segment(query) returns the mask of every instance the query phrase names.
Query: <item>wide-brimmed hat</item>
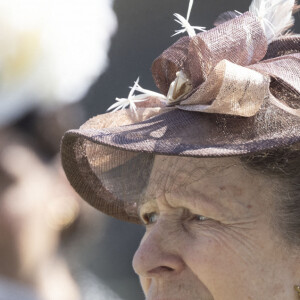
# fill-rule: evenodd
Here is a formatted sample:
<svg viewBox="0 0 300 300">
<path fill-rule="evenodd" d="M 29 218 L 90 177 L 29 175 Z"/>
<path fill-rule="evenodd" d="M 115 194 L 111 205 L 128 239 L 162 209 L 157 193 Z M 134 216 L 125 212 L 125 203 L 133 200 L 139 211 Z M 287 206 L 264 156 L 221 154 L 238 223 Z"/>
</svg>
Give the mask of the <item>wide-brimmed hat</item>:
<svg viewBox="0 0 300 300">
<path fill-rule="evenodd" d="M 153 77 L 161 93 L 151 92 L 140 87 L 137 80 L 127 99 L 117 99 L 117 103 L 112 106 L 116 111 L 94 117 L 77 130 L 70 130 L 63 137 L 61 151 L 63 167 L 70 182 L 80 196 L 96 208 L 107 214 L 123 220 L 140 223 L 138 215 L 138 205 L 144 198 L 155 155 L 206 157 L 238 156 L 292 146 L 300 142 L 300 36 L 289 33 L 284 34 L 293 23 L 292 13 L 295 5 L 294 0 L 253 0 L 248 13 L 228 12 L 219 16 L 214 29 L 195 34 L 195 29 L 204 29 L 192 26 L 188 22 L 190 8 L 186 19 L 177 14 L 176 16 L 184 28 L 178 32 L 188 31 L 189 36 L 181 38 L 154 61 L 152 68 Z M 118 109 L 130 104 L 130 109 Z"/>
</svg>

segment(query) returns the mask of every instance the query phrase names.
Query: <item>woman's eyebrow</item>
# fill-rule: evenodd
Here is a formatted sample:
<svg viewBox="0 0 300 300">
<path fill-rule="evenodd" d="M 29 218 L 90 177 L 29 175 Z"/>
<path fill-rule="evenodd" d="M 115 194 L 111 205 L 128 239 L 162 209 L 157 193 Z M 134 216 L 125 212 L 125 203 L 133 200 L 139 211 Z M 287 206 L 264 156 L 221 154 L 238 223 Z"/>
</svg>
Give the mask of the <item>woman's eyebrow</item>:
<svg viewBox="0 0 300 300">
<path fill-rule="evenodd" d="M 184 189 L 182 193 L 175 191 L 171 191 L 167 196 L 167 200 L 170 205 L 174 207 L 183 207 L 183 206 L 193 212 L 202 213 L 208 216 L 223 216 L 228 215 L 232 216 L 233 211 L 238 212 L 245 208 L 245 204 L 244 201 L 239 201 L 235 198 L 234 206 L 232 200 L 234 191 L 232 191 L 231 187 L 226 185 L 219 187 L 226 189 L 229 193 L 225 197 L 221 197 L 220 191 L 215 193 L 217 194 L 210 195 L 204 191 L 199 190 L 198 192 L 197 190 L 190 192 Z"/>
<path fill-rule="evenodd" d="M 155 209 L 157 205 L 156 206 L 156 202 L 154 198 L 148 198 L 150 199 L 145 199 L 140 203 L 138 205 L 138 210 L 139 214 L 143 213 L 143 211 L 154 209 Z"/>
<path fill-rule="evenodd" d="M 195 209 L 199 209 L 205 207 L 213 208 L 215 210 L 220 210 L 224 207 L 221 205 L 220 201 L 216 201 L 216 199 L 213 199 L 204 193 L 200 192 L 195 196 L 195 194 L 193 193 L 183 192 L 185 193 L 180 194 L 180 198 L 177 196 L 179 196 L 178 192 L 173 191 L 167 195 L 167 199 L 170 204 L 175 207 L 176 206 L 182 206 L 183 202 L 182 201 L 184 198 L 184 204 L 185 204 L 187 208 Z"/>
</svg>

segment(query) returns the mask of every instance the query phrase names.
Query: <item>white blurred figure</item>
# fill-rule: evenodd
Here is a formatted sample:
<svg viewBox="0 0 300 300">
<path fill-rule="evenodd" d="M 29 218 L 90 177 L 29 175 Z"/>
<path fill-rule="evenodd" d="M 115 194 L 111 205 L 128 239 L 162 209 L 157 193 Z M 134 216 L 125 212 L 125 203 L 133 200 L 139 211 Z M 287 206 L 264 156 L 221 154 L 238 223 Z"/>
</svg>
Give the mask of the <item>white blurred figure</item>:
<svg viewBox="0 0 300 300">
<path fill-rule="evenodd" d="M 44 109 L 55 107 L 59 104 L 70 103 L 81 99 L 95 80 L 106 68 L 108 59 L 107 54 L 110 44 L 110 39 L 117 26 L 117 21 L 112 9 L 113 0 L 0 0 L 0 126 L 9 123 L 31 109 L 36 107 Z"/>
<path fill-rule="evenodd" d="M 119 299 L 115 294 L 105 287 L 92 276 L 84 276 L 93 284 L 87 290 L 85 284 L 76 282 L 64 257 L 59 254 L 61 231 L 75 220 L 80 212 L 80 205 L 64 176 L 57 156 L 46 160 L 38 137 L 13 125 L 16 121 L 30 111 L 38 109 L 44 112 L 53 112 L 68 104 L 78 101 L 83 97 L 93 83 L 105 69 L 108 64 L 108 52 L 111 37 L 117 28 L 117 20 L 112 8 L 113 0 L 0 0 L 0 300 L 81 300 L 88 299 L 83 294 L 89 294 L 88 300 L 115 300 Z M 44 138 L 51 139 L 57 125 L 47 121 L 43 122 L 41 117 L 41 123 L 35 125 L 42 127 Z"/>
</svg>

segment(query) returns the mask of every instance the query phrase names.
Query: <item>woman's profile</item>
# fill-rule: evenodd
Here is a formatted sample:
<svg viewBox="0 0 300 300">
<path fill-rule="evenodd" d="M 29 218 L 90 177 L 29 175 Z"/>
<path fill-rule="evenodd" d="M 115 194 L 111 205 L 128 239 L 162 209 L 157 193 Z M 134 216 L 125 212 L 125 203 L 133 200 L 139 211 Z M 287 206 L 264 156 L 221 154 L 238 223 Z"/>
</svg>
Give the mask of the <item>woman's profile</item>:
<svg viewBox="0 0 300 300">
<path fill-rule="evenodd" d="M 117 102 L 111 106 L 112 112 L 94 117 L 77 130 L 69 130 L 63 138 L 61 150 L 63 167 L 70 182 L 79 195 L 97 209 L 118 219 L 143 225 L 147 229 L 133 260 L 133 268 L 138 275 L 147 300 L 171 300 L 294 299 L 299 299 L 300 293 L 300 36 L 290 32 L 297 6 L 294 0 L 253 0 L 247 13 L 226 12 L 218 18 L 213 29 L 208 30 L 188 23 L 193 3 L 191 0 L 186 18 L 175 13 L 176 21 L 182 26 L 175 34 L 186 34 L 158 57 L 152 65 L 153 78 L 161 93 L 149 91 L 141 87 L 137 79 L 127 98 L 117 98 Z"/>
</svg>

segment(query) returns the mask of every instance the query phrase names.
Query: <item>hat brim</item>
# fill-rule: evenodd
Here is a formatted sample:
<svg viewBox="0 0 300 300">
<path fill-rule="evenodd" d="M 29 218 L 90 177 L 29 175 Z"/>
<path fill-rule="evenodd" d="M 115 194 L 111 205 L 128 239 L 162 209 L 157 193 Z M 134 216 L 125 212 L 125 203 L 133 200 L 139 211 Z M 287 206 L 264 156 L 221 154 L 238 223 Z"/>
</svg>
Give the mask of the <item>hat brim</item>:
<svg viewBox="0 0 300 300">
<path fill-rule="evenodd" d="M 80 196 L 96 208 L 107 214 L 122 220 L 139 223 L 136 209 L 147 183 L 155 155 L 164 155 L 198 157 L 217 157 L 246 155 L 294 145 L 300 141 L 300 119 L 270 104 L 263 107 L 256 116 L 248 118 L 235 116 L 189 112 L 177 109 L 172 109 L 166 112 L 137 123 L 121 126 L 114 126 L 121 123 L 115 120 L 131 114 L 129 110 L 98 116 L 78 130 L 71 130 L 64 135 L 61 146 L 62 163 L 68 179 Z M 103 118 L 107 121 L 103 126 Z"/>
</svg>

